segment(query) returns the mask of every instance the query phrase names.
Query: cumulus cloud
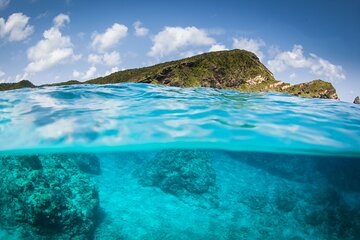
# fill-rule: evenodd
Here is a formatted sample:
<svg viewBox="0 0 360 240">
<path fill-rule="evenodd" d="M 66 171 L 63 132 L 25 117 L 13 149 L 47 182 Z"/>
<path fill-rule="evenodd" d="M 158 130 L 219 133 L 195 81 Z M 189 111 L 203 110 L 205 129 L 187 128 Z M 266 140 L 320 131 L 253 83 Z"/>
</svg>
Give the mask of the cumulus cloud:
<svg viewBox="0 0 360 240">
<path fill-rule="evenodd" d="M 147 35 L 149 31 L 150 30 L 142 26 L 142 23 L 140 21 L 136 21 L 133 25 L 135 30 L 135 35 L 141 37 L 142 37 Z"/>
<path fill-rule="evenodd" d="M 15 82 L 18 82 L 22 80 L 28 79 L 28 75 L 29 77 L 28 73 L 24 72 L 26 73 L 18 74 L 15 76 Z"/>
<path fill-rule="evenodd" d="M 119 64 L 120 64 L 121 60 L 120 53 L 116 51 L 113 51 L 113 52 L 101 54 L 89 54 L 88 58 L 88 62 L 92 63 L 93 65 L 100 64 L 104 64 L 110 66 L 115 66 Z"/>
<path fill-rule="evenodd" d="M 121 70 L 117 67 L 112 67 L 111 69 L 105 72 L 105 75 L 109 75 L 115 72 L 117 72 Z"/>
<path fill-rule="evenodd" d="M 119 64 L 121 59 L 119 53 L 115 51 L 114 51 L 110 53 L 105 53 L 103 57 L 103 60 L 106 65 L 110 66 L 114 66 Z"/>
<path fill-rule="evenodd" d="M 69 36 L 63 36 L 60 29 L 64 24 L 70 22 L 70 19 L 67 15 L 61 14 L 60 14 L 53 19 L 54 25 L 43 33 L 43 39 L 39 41 L 36 45 L 28 49 L 27 56 L 30 61 L 25 70 L 25 71 L 29 73 L 33 73 L 40 72 L 62 62 L 67 59 L 71 59 L 78 60 L 81 56 L 74 55 L 73 46 L 71 40 Z"/>
<path fill-rule="evenodd" d="M 15 13 L 11 15 L 10 15 L 6 22 L 5 18 L 0 18 L 0 38 L 3 38 L 8 40 L 12 42 L 13 41 L 21 41 L 25 39 L 33 33 L 33 26 L 32 26 L 28 24 L 29 20 L 29 17 L 28 17 L 22 13 Z"/>
<path fill-rule="evenodd" d="M 260 49 L 266 45 L 264 41 L 261 39 L 242 38 L 233 38 L 233 48 L 239 49 L 243 49 L 254 53 L 258 56 L 260 60 L 262 60 L 264 56 L 263 52 Z"/>
<path fill-rule="evenodd" d="M 0 0 L 0 10 L 3 10 L 4 9 L 10 4 L 10 0 Z"/>
<path fill-rule="evenodd" d="M 219 51 L 228 50 L 225 46 L 226 45 L 219 44 L 215 44 L 211 46 L 209 50 L 209 52 Z"/>
<path fill-rule="evenodd" d="M 178 27 L 165 27 L 162 31 L 157 34 L 152 40 L 153 44 L 149 53 L 148 52 L 149 56 L 156 57 L 163 57 L 171 54 L 176 52 L 185 47 L 190 46 L 210 46 L 217 43 L 214 39 L 208 36 L 208 34 L 205 30 L 199 29 L 195 27 L 184 27 L 186 28 Z"/>
<path fill-rule="evenodd" d="M 73 71 L 72 76 L 77 79 L 81 78 L 83 80 L 88 80 L 94 78 L 96 75 L 97 70 L 95 66 L 91 66 L 88 70 L 84 72 L 80 72 L 76 70 Z"/>
<path fill-rule="evenodd" d="M 268 61 L 268 64 L 271 70 L 275 72 L 281 72 L 285 71 L 288 67 L 299 68 L 304 68 L 309 66 L 309 62 L 305 57 L 303 54 L 303 47 L 300 45 L 294 45 L 292 51 L 286 51 L 277 53 L 277 54 L 274 58 L 274 59 Z"/>
<path fill-rule="evenodd" d="M 88 62 L 92 63 L 93 64 L 100 64 L 102 61 L 102 55 L 94 54 L 89 54 L 88 57 Z"/>
<path fill-rule="evenodd" d="M 310 68 L 312 73 L 319 76 L 324 76 L 328 78 L 333 81 L 336 80 L 342 80 L 346 78 L 346 76 L 341 65 L 335 65 L 330 62 L 329 61 L 319 57 L 314 54 L 310 54 L 311 57 L 313 62 L 316 64 L 312 64 Z"/>
<path fill-rule="evenodd" d="M 62 13 L 58 15 L 54 18 L 53 23 L 54 21 L 54 27 L 59 28 L 63 26 L 65 24 L 70 22 L 70 18 L 69 16 Z"/>
<path fill-rule="evenodd" d="M 84 80 L 90 79 L 94 77 L 96 73 L 97 69 L 95 68 L 97 67 L 91 66 L 85 73 L 83 77 L 81 78 Z"/>
<path fill-rule="evenodd" d="M 115 46 L 119 43 L 119 41 L 127 36 L 128 28 L 124 25 L 120 25 L 122 24 L 115 23 L 103 33 L 97 33 L 93 34 L 92 38 L 92 42 L 91 44 L 94 49 L 99 52 L 103 52 L 114 47 Z"/>
<path fill-rule="evenodd" d="M 0 83 L 2 83 L 6 82 L 6 80 L 1 78 L 4 76 L 5 76 L 5 72 L 4 72 L 0 70 Z"/>
<path fill-rule="evenodd" d="M 81 75 L 81 73 L 79 71 L 75 70 L 74 69 L 72 76 L 75 78 L 79 78 Z"/>
<path fill-rule="evenodd" d="M 290 67 L 294 68 L 298 68 L 309 69 L 310 73 L 319 76 L 323 76 L 332 81 L 345 79 L 346 77 L 344 72 L 342 66 L 333 64 L 327 60 L 324 59 L 312 53 L 307 57 L 303 54 L 303 47 L 300 45 L 294 45 L 292 51 L 285 51 L 277 53 L 274 58 L 268 61 L 268 65 L 270 69 L 275 72 L 282 72 L 286 70 Z"/>
</svg>

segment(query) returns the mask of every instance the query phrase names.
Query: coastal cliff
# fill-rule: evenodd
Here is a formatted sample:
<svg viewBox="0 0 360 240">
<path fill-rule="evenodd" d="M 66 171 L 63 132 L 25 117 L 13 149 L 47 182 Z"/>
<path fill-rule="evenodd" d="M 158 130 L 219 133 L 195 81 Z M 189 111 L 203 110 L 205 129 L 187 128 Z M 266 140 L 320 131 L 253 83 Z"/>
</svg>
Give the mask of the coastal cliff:
<svg viewBox="0 0 360 240">
<path fill-rule="evenodd" d="M 338 99 L 335 88 L 330 83 L 320 80 L 316 80 L 309 82 L 294 85 L 276 80 L 271 72 L 263 65 L 255 54 L 244 50 L 237 50 L 222 51 L 206 53 L 191 57 L 179 60 L 163 63 L 148 67 L 126 70 L 113 73 L 107 76 L 101 77 L 84 82 L 73 80 L 61 83 L 42 85 L 43 86 L 55 86 L 79 84 L 109 84 L 125 82 L 133 82 L 157 84 L 181 87 L 209 87 L 223 89 L 228 89 L 251 92 L 278 92 L 307 97 L 319 98 Z M 30 82 L 24 80 L 18 83 L 8 84 L 0 84 L 0 90 L 8 90 L 29 87 L 36 87 Z"/>
</svg>

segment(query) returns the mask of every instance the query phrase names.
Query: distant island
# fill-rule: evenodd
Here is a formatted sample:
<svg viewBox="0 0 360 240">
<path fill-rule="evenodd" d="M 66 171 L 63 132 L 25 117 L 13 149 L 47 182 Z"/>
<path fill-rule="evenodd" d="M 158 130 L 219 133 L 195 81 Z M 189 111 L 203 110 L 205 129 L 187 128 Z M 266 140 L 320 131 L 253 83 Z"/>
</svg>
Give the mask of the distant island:
<svg viewBox="0 0 360 240">
<path fill-rule="evenodd" d="M 308 82 L 293 85 L 282 81 L 276 80 L 271 72 L 263 65 L 255 54 L 249 51 L 236 49 L 227 51 L 210 52 L 179 60 L 163 63 L 148 67 L 126 70 L 113 73 L 107 76 L 101 77 L 83 82 L 72 80 L 65 82 L 36 86 L 27 80 L 23 80 L 17 83 L 4 83 L 0 84 L 0 91 L 17 89 L 22 88 L 32 88 L 50 86 L 59 86 L 81 84 L 109 84 L 131 82 L 147 83 L 181 87 L 207 87 L 223 89 L 229 89 L 250 92 L 277 92 L 290 94 L 299 96 L 315 98 L 338 99 L 335 89 L 331 83 L 321 80 L 315 80 Z"/>
</svg>

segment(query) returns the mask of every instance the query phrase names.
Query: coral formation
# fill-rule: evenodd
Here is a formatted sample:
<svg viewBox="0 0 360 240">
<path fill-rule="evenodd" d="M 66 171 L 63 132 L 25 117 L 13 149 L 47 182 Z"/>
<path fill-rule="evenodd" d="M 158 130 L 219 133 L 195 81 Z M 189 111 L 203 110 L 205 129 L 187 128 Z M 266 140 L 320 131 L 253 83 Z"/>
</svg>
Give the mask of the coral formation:
<svg viewBox="0 0 360 240">
<path fill-rule="evenodd" d="M 267 204 L 267 202 L 268 200 L 265 192 L 257 191 L 253 191 L 249 192 L 244 192 L 239 196 L 237 201 L 246 205 L 251 209 L 254 210 L 260 210 L 264 208 Z"/>
<path fill-rule="evenodd" d="M 360 239 L 360 222 L 357 220 L 360 219 L 360 214 L 358 210 L 350 208 L 344 201 L 340 193 L 333 189 L 328 189 L 322 192 L 317 196 L 313 196 L 317 199 L 310 199 L 311 203 L 313 204 L 311 208 L 305 209 L 302 215 L 304 223 L 316 228 L 323 232 L 324 236 L 328 236 L 327 239 Z"/>
<path fill-rule="evenodd" d="M 195 201 L 195 204 L 203 207 L 214 207 L 218 205 L 216 182 L 216 174 L 212 166 L 212 161 L 209 155 L 206 151 L 196 150 L 166 150 L 158 153 L 153 160 L 148 162 L 138 171 L 139 181 L 142 186 L 154 186 L 158 187 L 164 192 L 172 194 L 176 196 L 185 202 L 190 204 Z"/>
<path fill-rule="evenodd" d="M 11 228 L 20 228 L 24 234 L 40 240 L 41 236 L 52 236 L 51 239 L 86 239 L 90 238 L 95 226 L 95 218 L 99 204 L 98 192 L 94 184 L 87 175 L 80 170 L 76 159 L 92 157 L 93 156 L 85 154 L 81 155 L 69 154 L 48 154 L 50 155 L 6 156 L 0 157 L 0 179 L 1 177 L 0 188 L 1 193 L 0 200 L 0 208 L 1 226 Z"/>
<path fill-rule="evenodd" d="M 294 190 L 289 187 L 285 184 L 284 183 L 282 187 L 278 186 L 276 190 L 275 201 L 274 203 L 277 209 L 283 212 L 291 212 L 296 206 L 298 199 L 298 198 L 296 195 Z"/>
<path fill-rule="evenodd" d="M 80 170 L 86 173 L 98 175 L 101 173 L 100 163 L 99 160 L 95 154 L 91 154 L 85 153 L 87 154 L 81 153 L 76 153 L 78 154 L 71 153 L 73 154 L 63 154 L 62 157 L 71 159 L 76 164 L 77 164 Z"/>
</svg>

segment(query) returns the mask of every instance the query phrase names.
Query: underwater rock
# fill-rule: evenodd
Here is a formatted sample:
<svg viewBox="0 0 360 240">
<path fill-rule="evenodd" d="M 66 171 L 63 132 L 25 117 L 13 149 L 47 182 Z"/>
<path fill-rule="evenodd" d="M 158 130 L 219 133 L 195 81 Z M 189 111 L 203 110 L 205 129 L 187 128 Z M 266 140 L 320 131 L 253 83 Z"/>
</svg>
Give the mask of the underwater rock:
<svg viewBox="0 0 360 240">
<path fill-rule="evenodd" d="M 68 157 L 73 159 L 80 169 L 82 171 L 86 173 L 98 175 L 102 173 L 101 172 L 100 164 L 99 160 L 95 154 L 87 154 L 82 153 L 78 154 L 64 154 Z"/>
<path fill-rule="evenodd" d="M 234 159 L 245 163 L 252 166 L 266 171 L 273 175 L 283 178 L 300 182 L 311 182 L 316 176 L 317 172 L 315 171 L 317 166 L 317 162 L 311 156 L 299 155 L 293 155 L 272 153 L 250 152 L 228 152 L 229 155 Z"/>
<path fill-rule="evenodd" d="M 38 156 L 36 155 L 31 155 L 29 156 L 25 155 L 23 156 L 19 156 L 19 162 L 25 167 L 34 170 L 38 170 L 42 169 L 42 165 L 40 160 Z"/>
<path fill-rule="evenodd" d="M 267 206 L 268 199 L 265 192 L 259 191 L 252 191 L 248 192 L 244 191 L 240 196 L 239 194 L 238 199 L 237 201 L 246 205 L 251 209 L 254 210 L 260 210 Z"/>
<path fill-rule="evenodd" d="M 274 203 L 278 210 L 285 212 L 289 212 L 293 210 L 296 206 L 298 199 L 296 195 L 294 190 L 287 186 L 281 187 L 283 188 L 278 187 L 275 196 L 275 201 Z"/>
<path fill-rule="evenodd" d="M 313 190 L 314 192 L 309 195 L 309 199 L 304 199 L 308 204 L 306 208 L 297 209 L 298 211 L 298 221 L 308 225 L 320 232 L 327 237 L 324 239 L 360 239 L 360 213 L 357 209 L 353 209 L 347 205 L 342 196 L 342 193 L 332 187 L 321 191 Z"/>
<path fill-rule="evenodd" d="M 309 210 L 305 212 L 304 219 L 305 223 L 317 228 L 322 231 L 325 236 L 328 235 L 328 239 L 360 239 L 360 216 L 358 212 L 352 211 L 344 205 L 337 206 L 324 206 Z"/>
<path fill-rule="evenodd" d="M 95 154 L 81 153 L 66 153 L 62 154 L 54 154 L 48 155 L 46 156 L 51 156 L 50 158 L 46 158 L 41 161 L 45 162 L 49 166 L 55 167 L 70 168 L 76 168 L 85 173 L 98 175 L 101 174 L 101 169 L 99 160 Z M 54 162 L 53 159 L 58 159 Z"/>
<path fill-rule="evenodd" d="M 23 233 L 36 239 L 42 239 L 46 237 L 53 239 L 69 239 L 76 235 L 78 239 L 89 239 L 94 229 L 95 223 L 95 219 L 99 205 L 98 191 L 94 184 L 88 176 L 80 171 L 73 158 L 67 158 L 63 156 L 66 154 L 50 154 L 51 155 L 15 156 L 6 156 L 0 157 L 0 177 L 2 180 L 0 183 L 0 217 L 2 220 L 0 224 L 4 227 L 20 228 Z"/>
<path fill-rule="evenodd" d="M 196 205 L 204 207 L 216 207 L 218 203 L 216 183 L 216 173 L 212 166 L 212 161 L 209 155 L 206 151 L 196 150 L 166 150 L 158 153 L 153 160 L 145 164 L 146 165 L 137 172 L 139 179 L 139 183 L 144 186 L 154 186 L 158 187 L 163 191 L 174 195 L 185 202 L 190 204 L 193 203 Z"/>
</svg>

